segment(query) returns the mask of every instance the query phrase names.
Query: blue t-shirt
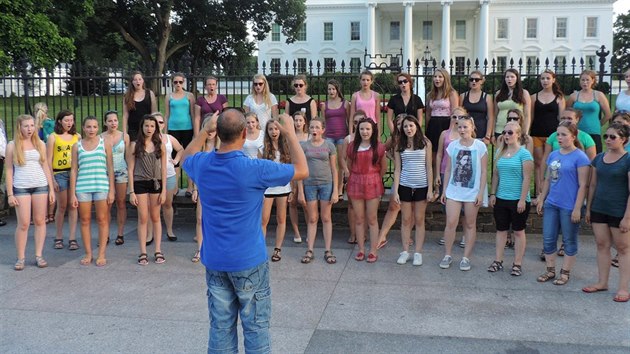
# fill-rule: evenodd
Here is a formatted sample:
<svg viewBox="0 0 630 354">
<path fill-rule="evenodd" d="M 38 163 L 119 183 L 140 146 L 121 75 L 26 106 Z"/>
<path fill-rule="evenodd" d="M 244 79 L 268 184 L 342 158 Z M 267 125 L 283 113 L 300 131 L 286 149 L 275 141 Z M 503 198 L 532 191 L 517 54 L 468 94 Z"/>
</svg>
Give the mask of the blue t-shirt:
<svg viewBox="0 0 630 354">
<path fill-rule="evenodd" d="M 229 272 L 242 271 L 259 265 L 267 260 L 267 252 L 262 230 L 262 209 L 264 193 L 268 187 L 286 185 L 294 175 L 294 167 L 290 164 L 282 164 L 262 159 L 250 159 L 241 150 L 226 153 L 208 152 L 200 152 L 184 160 L 183 168 L 197 185 L 202 208 L 202 223 L 203 241 L 201 251 L 201 261 L 208 269 Z"/>
<path fill-rule="evenodd" d="M 533 161 L 533 158 L 531 154 L 525 147 L 521 146 L 514 156 L 508 157 L 504 155 L 497 160 L 498 184 L 496 195 L 496 197 L 505 200 L 519 200 L 521 196 L 522 185 L 523 181 L 523 162 L 528 161 Z M 526 202 L 530 202 L 529 190 L 526 197 Z"/>
<path fill-rule="evenodd" d="M 590 210 L 603 214 L 622 218 L 625 214 L 629 192 L 628 189 L 628 175 L 630 172 L 630 161 L 629 154 L 625 154 L 616 161 L 612 163 L 605 162 L 603 158 L 606 153 L 599 153 L 593 160 L 591 164 L 596 170 L 596 174 L 597 178 L 594 197 Z"/>
<path fill-rule="evenodd" d="M 570 153 L 564 155 L 558 150 L 552 152 L 547 159 L 548 173 L 548 177 L 550 180 L 550 186 L 546 201 L 555 206 L 564 209 L 573 210 L 577 196 L 577 192 L 579 188 L 578 168 L 585 166 L 589 166 L 590 162 L 586 154 L 581 149 L 576 149 Z"/>
</svg>

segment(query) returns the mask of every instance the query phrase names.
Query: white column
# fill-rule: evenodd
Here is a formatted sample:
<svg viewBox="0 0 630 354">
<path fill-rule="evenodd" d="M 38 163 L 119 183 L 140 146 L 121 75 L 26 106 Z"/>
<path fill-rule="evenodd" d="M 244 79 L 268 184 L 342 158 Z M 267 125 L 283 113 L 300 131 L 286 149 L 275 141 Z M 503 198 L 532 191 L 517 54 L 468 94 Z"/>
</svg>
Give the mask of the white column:
<svg viewBox="0 0 630 354">
<path fill-rule="evenodd" d="M 479 35 L 477 53 L 477 58 L 479 59 L 480 65 L 483 65 L 483 61 L 488 58 L 488 48 L 489 26 L 489 6 L 490 0 L 480 0 L 480 6 L 481 4 L 479 19 L 479 28 L 478 33 Z"/>
<path fill-rule="evenodd" d="M 369 55 L 374 56 L 376 53 L 375 43 L 376 39 L 376 21 L 375 10 L 377 6 L 377 2 L 368 2 L 367 5 L 368 9 L 367 38 L 367 50 Z M 365 66 L 368 63 L 364 63 Z M 373 60 L 370 61 L 373 62 Z"/>
<path fill-rule="evenodd" d="M 450 32 L 450 6 L 453 2 L 453 0 L 441 0 L 442 10 L 442 29 L 441 38 L 442 36 L 441 45 L 441 56 L 440 60 L 444 61 L 447 69 L 449 65 L 450 53 L 450 43 L 451 39 Z M 440 64 L 438 62 L 438 67 Z"/>
<path fill-rule="evenodd" d="M 411 64 L 411 68 L 409 71 L 411 72 L 414 67 L 414 63 L 413 38 L 412 30 L 413 26 L 413 15 L 412 15 L 414 3 L 413 1 L 404 1 L 403 5 L 405 9 L 404 32 L 403 57 L 402 67 L 406 68 L 408 60 Z"/>
</svg>

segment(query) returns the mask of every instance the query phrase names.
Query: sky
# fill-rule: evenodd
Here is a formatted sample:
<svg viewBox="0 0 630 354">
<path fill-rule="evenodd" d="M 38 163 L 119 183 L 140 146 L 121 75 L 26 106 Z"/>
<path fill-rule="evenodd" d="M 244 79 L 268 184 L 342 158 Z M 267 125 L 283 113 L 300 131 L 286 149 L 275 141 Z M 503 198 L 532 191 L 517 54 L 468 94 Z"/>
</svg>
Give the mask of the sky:
<svg viewBox="0 0 630 354">
<path fill-rule="evenodd" d="M 623 14 L 627 13 L 630 9 L 630 0 L 618 0 L 613 4 L 613 8 L 615 15 L 615 19 L 618 14 Z"/>
</svg>

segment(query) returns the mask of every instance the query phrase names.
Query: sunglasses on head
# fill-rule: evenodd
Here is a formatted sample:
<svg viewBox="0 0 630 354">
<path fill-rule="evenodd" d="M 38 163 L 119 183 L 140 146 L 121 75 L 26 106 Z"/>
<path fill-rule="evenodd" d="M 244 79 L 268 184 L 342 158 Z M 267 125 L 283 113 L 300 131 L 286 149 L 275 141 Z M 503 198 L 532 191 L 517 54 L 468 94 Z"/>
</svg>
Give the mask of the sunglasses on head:
<svg viewBox="0 0 630 354">
<path fill-rule="evenodd" d="M 105 117 L 111 114 L 117 114 L 119 113 L 115 110 L 108 110 L 104 115 Z"/>
<path fill-rule="evenodd" d="M 521 119 L 518 117 L 507 117 L 507 122 L 515 121 L 519 121 Z"/>
<path fill-rule="evenodd" d="M 469 77 L 469 82 L 478 82 L 482 80 L 481 78 L 475 78 L 471 77 L 470 79 Z"/>
<path fill-rule="evenodd" d="M 158 124 L 164 124 L 164 121 L 162 120 L 157 120 Z"/>
<path fill-rule="evenodd" d="M 604 140 L 608 140 L 610 137 L 610 140 L 614 141 L 615 140 L 619 137 L 615 135 L 604 134 L 603 136 Z"/>
<path fill-rule="evenodd" d="M 573 121 L 573 117 L 569 116 L 563 116 L 565 117 L 560 117 L 560 120 L 563 121 Z"/>
<path fill-rule="evenodd" d="M 176 84 L 183 84 L 184 82 L 183 80 L 179 81 L 180 80 L 174 80 L 173 83 Z"/>
<path fill-rule="evenodd" d="M 452 119 L 463 120 L 472 120 L 472 117 L 467 115 L 452 115 L 451 117 Z"/>
<path fill-rule="evenodd" d="M 301 88 L 305 86 L 305 84 L 304 84 L 297 83 L 293 84 L 294 88 L 299 88 L 297 87 Z"/>
<path fill-rule="evenodd" d="M 399 85 L 406 84 L 409 82 L 407 79 L 402 79 L 404 80 L 398 80 L 398 83 Z"/>
<path fill-rule="evenodd" d="M 254 82 L 253 85 L 256 86 L 263 86 L 264 84 L 264 82 Z"/>
<path fill-rule="evenodd" d="M 508 131 L 504 131 L 503 130 L 502 135 L 507 135 L 512 136 L 514 133 L 515 132 L 510 130 Z"/>
</svg>

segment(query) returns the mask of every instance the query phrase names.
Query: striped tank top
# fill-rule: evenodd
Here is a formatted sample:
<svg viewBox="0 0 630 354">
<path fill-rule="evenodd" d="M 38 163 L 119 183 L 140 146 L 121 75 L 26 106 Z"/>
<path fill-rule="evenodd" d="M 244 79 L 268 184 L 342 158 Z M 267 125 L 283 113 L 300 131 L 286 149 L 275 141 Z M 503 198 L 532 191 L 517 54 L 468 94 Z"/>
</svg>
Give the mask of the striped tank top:
<svg viewBox="0 0 630 354">
<path fill-rule="evenodd" d="M 18 165 L 16 160 L 14 158 L 13 171 L 13 187 L 18 188 L 31 188 L 42 187 L 48 185 L 45 173 L 40 162 L 41 155 L 37 149 L 33 149 L 24 151 L 25 164 L 22 166 Z"/>
<path fill-rule="evenodd" d="M 53 154 L 52 167 L 55 174 L 62 172 L 69 171 L 71 167 L 72 156 L 71 152 L 72 150 L 72 146 L 79 141 L 79 135 L 75 134 L 70 140 L 65 140 L 60 137 L 57 133 L 51 133 L 55 138 L 53 150 Z"/>
<path fill-rule="evenodd" d="M 423 188 L 428 187 L 426 157 L 426 146 L 425 148 L 414 150 L 406 149 L 400 153 L 402 166 L 400 178 L 400 185 L 411 188 Z"/>
<path fill-rule="evenodd" d="M 96 148 L 90 151 L 84 149 L 82 142 L 78 142 L 78 172 L 76 184 L 76 193 L 88 193 L 109 192 L 109 181 L 107 171 L 107 158 L 103 138 L 99 136 L 99 142 Z"/>
</svg>

